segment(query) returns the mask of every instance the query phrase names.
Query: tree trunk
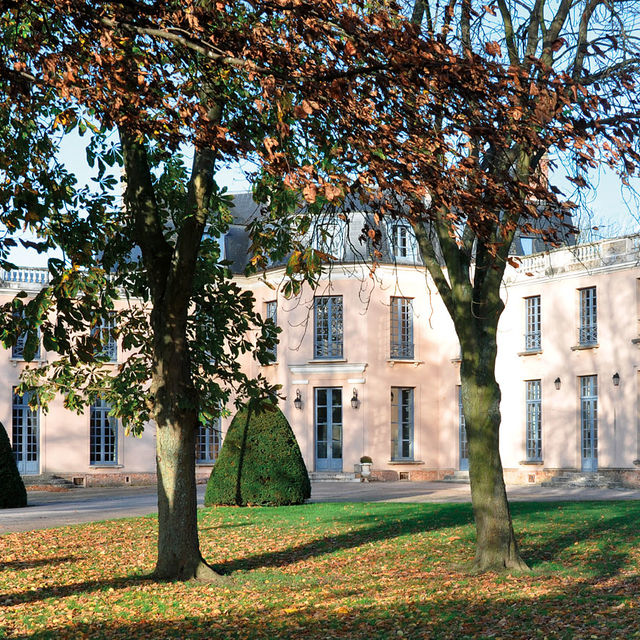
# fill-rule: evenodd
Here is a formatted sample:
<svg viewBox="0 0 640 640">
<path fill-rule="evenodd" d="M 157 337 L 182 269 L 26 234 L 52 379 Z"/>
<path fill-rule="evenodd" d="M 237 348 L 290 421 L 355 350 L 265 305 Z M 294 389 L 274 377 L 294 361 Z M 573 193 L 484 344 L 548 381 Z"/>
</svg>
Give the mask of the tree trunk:
<svg viewBox="0 0 640 640">
<path fill-rule="evenodd" d="M 215 580 L 218 576 L 204 561 L 200 552 L 197 525 L 197 504 L 195 474 L 195 424 L 186 415 L 180 415 L 173 421 L 157 425 L 157 440 L 158 508 L 158 552 L 157 563 L 154 574 L 157 578 L 182 580 L 195 579 L 207 581 Z"/>
<path fill-rule="evenodd" d="M 186 341 L 183 332 L 183 322 L 168 319 L 155 308 L 152 314 L 155 327 L 154 336 L 156 356 L 154 360 L 151 390 L 154 400 L 153 416 L 157 426 L 156 449 L 158 496 L 158 556 L 154 576 L 160 579 L 214 581 L 221 578 L 203 559 L 200 551 L 197 524 L 197 502 L 195 468 L 195 454 L 198 413 L 197 393 L 192 383 Z"/>
<path fill-rule="evenodd" d="M 520 556 L 514 532 L 507 498 L 499 449 L 500 405 L 501 392 L 495 376 L 495 358 L 497 350 L 494 338 L 493 344 L 485 344 L 492 339 L 485 332 L 482 346 L 477 340 L 474 348 L 470 351 L 463 348 L 461 368 L 462 400 L 469 445 L 469 468 L 472 502 L 477 534 L 476 554 L 474 564 L 479 571 L 512 569 L 525 570 L 529 568 Z"/>
<path fill-rule="evenodd" d="M 163 218 L 158 207 L 146 147 L 136 134 L 121 126 L 119 130 L 125 163 L 127 183 L 125 198 L 132 220 L 135 239 L 141 249 L 152 300 L 151 321 L 153 345 L 153 359 L 150 392 L 153 418 L 157 428 L 156 442 L 158 487 L 158 555 L 155 576 L 164 579 L 213 581 L 221 578 L 204 561 L 200 552 L 197 528 L 197 509 L 195 471 L 195 443 L 198 420 L 199 397 L 193 383 L 187 336 L 187 323 L 197 259 L 206 222 L 210 196 L 212 191 L 215 151 L 198 149 L 195 153 L 185 208 L 185 218 L 172 245 L 165 239 Z"/>
</svg>

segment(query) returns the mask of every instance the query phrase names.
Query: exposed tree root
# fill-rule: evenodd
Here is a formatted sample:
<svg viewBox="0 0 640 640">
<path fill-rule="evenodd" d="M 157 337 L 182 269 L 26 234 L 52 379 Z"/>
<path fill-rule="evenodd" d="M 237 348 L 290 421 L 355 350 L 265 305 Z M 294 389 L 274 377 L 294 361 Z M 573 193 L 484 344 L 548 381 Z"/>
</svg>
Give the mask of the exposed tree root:
<svg viewBox="0 0 640 640">
<path fill-rule="evenodd" d="M 529 567 L 518 553 L 509 553 L 505 555 L 497 553 L 490 553 L 484 552 L 477 554 L 472 566 L 474 571 L 478 573 L 491 572 L 496 572 L 500 573 L 509 572 L 522 572 L 527 573 L 531 571 Z"/>
<path fill-rule="evenodd" d="M 217 583 L 215 584 L 227 583 L 231 581 L 231 577 L 217 572 L 209 565 L 203 561 L 197 565 L 193 579 L 198 582 L 208 584 Z"/>
<path fill-rule="evenodd" d="M 203 584 L 224 583 L 229 583 L 233 578 L 217 572 L 208 564 L 202 559 L 182 566 L 176 570 L 172 567 L 170 571 L 168 568 L 160 569 L 157 567 L 151 577 L 156 580 L 167 581 L 188 581 L 192 580 Z"/>
</svg>

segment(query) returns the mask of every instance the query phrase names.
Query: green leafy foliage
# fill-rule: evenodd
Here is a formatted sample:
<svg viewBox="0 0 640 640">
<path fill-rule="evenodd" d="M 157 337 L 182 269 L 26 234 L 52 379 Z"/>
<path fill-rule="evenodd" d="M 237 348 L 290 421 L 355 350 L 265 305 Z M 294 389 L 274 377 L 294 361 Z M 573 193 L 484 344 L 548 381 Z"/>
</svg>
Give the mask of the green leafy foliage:
<svg viewBox="0 0 640 640">
<path fill-rule="evenodd" d="M 27 506 L 27 495 L 25 487 L 17 468 L 9 439 L 4 426 L 0 422 L 0 508 L 17 508 Z"/>
<path fill-rule="evenodd" d="M 230 426 L 207 486 L 204 504 L 247 505 L 282 505 L 299 504 L 310 497 L 311 489 L 308 474 L 296 438 L 284 414 L 273 404 L 258 413 L 245 408 L 238 411 Z"/>
</svg>

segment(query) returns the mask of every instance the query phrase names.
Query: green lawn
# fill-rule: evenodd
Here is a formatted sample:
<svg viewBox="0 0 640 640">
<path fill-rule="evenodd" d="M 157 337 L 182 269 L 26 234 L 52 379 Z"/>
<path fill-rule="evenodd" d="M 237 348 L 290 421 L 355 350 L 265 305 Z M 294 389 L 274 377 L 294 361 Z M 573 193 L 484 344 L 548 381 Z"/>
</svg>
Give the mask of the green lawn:
<svg viewBox="0 0 640 640">
<path fill-rule="evenodd" d="M 153 567 L 156 532 L 155 518 L 132 519 L 0 536 L 0 638 L 256 638 L 273 639 L 470 638 L 640 638 L 640 502 L 513 503 L 514 525 L 532 573 L 525 575 L 468 574 L 464 568 L 472 558 L 474 532 L 469 504 L 320 504 L 279 508 L 217 508 L 200 511 L 201 543 L 205 556 L 230 577 L 223 585 L 156 583 L 144 577 Z"/>
</svg>

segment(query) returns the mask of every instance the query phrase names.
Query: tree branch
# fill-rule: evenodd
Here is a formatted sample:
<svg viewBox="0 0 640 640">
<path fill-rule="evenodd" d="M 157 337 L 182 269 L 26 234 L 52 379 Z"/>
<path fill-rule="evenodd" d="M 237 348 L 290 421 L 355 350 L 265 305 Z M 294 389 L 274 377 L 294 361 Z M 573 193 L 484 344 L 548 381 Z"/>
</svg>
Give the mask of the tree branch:
<svg viewBox="0 0 640 640">
<path fill-rule="evenodd" d="M 577 82 L 584 66 L 584 60 L 587 54 L 587 40 L 589 28 L 589 23 L 592 15 L 597 6 L 604 0 L 590 0 L 586 5 L 582 13 L 579 26 L 577 47 L 573 65 L 572 78 Z"/>
<path fill-rule="evenodd" d="M 126 177 L 125 203 L 133 219 L 135 241 L 141 248 L 143 261 L 147 272 L 153 296 L 157 299 L 162 297 L 165 289 L 167 264 L 171 253 L 171 248 L 164 237 L 159 215 L 146 149 L 143 143 L 123 127 L 119 127 L 119 132 L 123 154 Z"/>
<path fill-rule="evenodd" d="M 562 0 L 549 28 L 546 33 L 543 44 L 543 52 L 540 58 L 542 63 L 549 67 L 553 65 L 553 50 L 552 45 L 557 39 L 564 24 L 572 5 L 572 0 Z"/>
<path fill-rule="evenodd" d="M 445 276 L 437 256 L 432 240 L 426 230 L 423 222 L 419 221 L 410 221 L 419 247 L 421 256 L 429 273 L 433 279 L 446 307 L 451 314 L 454 308 L 454 303 L 451 286 Z"/>
<path fill-rule="evenodd" d="M 256 73 L 274 75 L 274 71 L 268 68 L 262 67 L 251 61 L 229 56 L 213 47 L 182 33 L 178 30 L 168 30 L 151 27 L 146 27 L 102 17 L 100 23 L 112 29 L 120 29 L 132 33 L 166 40 L 180 45 L 204 56 L 208 59 L 220 65 L 238 68 Z"/>
<path fill-rule="evenodd" d="M 518 54 L 516 42 L 515 42 L 513 25 L 511 15 L 507 6 L 505 0 L 498 0 L 498 4 L 501 15 L 502 16 L 508 54 L 511 65 L 518 66 L 520 62 Z"/>
<path fill-rule="evenodd" d="M 461 39 L 464 49 L 467 53 L 471 53 L 471 29 L 470 25 L 471 7 L 471 0 L 462 0 L 461 15 L 460 23 L 461 27 Z"/>
<path fill-rule="evenodd" d="M 536 3 L 530 14 L 530 19 L 527 31 L 527 42 L 524 54 L 525 59 L 535 55 L 539 40 L 538 32 L 541 26 L 543 27 L 543 38 L 544 36 L 544 0 L 536 0 Z"/>
<path fill-rule="evenodd" d="M 586 86 L 603 80 L 618 73 L 618 72 L 627 70 L 636 66 L 640 67 L 640 57 L 634 57 L 615 64 L 600 71 L 580 78 L 573 77 L 579 81 L 581 85 Z"/>
</svg>

